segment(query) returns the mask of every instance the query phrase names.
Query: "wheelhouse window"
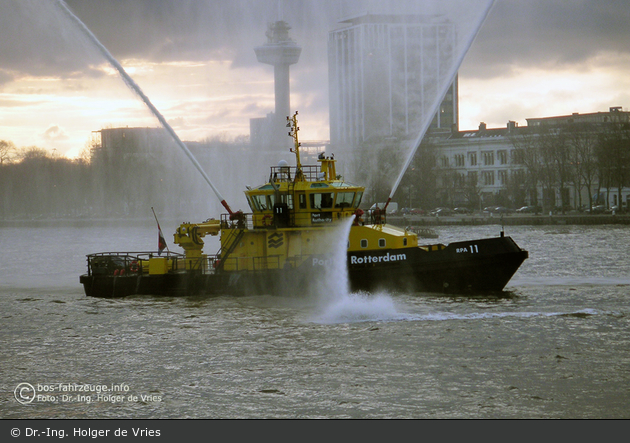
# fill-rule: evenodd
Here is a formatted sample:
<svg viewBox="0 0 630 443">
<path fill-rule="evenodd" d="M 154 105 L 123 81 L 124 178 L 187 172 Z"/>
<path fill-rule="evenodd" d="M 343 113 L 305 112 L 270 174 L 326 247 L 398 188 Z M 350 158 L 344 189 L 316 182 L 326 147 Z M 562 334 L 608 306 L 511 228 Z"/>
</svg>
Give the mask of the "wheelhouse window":
<svg viewBox="0 0 630 443">
<path fill-rule="evenodd" d="M 272 206 L 273 205 L 270 206 L 266 195 L 252 195 L 251 198 L 251 203 L 252 201 L 254 211 L 262 211 L 271 210 Z"/>
<path fill-rule="evenodd" d="M 286 203 L 289 209 L 293 209 L 293 196 L 289 194 L 281 194 L 280 197 L 281 203 Z"/>
<path fill-rule="evenodd" d="M 355 193 L 353 192 L 340 192 L 338 193 L 337 194 L 335 204 L 335 208 L 344 208 L 352 206 L 355 197 Z"/>
<path fill-rule="evenodd" d="M 272 211 L 275 203 L 275 195 L 273 194 L 265 196 L 267 197 L 267 208 Z"/>
<path fill-rule="evenodd" d="M 329 209 L 333 207 L 334 193 L 311 193 L 310 196 L 310 203 L 311 209 Z"/>
<path fill-rule="evenodd" d="M 360 205 L 363 193 L 364 192 L 357 192 L 355 198 L 354 202 L 353 207 L 357 208 Z"/>
</svg>

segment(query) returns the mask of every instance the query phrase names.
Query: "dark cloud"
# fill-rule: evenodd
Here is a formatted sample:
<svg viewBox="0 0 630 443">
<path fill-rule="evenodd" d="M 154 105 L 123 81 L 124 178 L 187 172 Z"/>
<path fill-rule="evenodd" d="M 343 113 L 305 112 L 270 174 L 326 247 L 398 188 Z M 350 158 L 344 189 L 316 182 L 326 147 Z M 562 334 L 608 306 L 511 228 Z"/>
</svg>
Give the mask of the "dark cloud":
<svg viewBox="0 0 630 443">
<path fill-rule="evenodd" d="M 0 0 L 0 54 L 2 54 L 2 68 L 10 72 L 15 77 L 25 74 L 36 76 L 51 76 L 68 77 L 86 71 L 86 67 L 94 63 L 99 63 L 99 59 L 94 51 L 89 50 L 86 42 L 75 30 L 68 26 L 68 22 L 54 2 L 30 0 Z"/>
<path fill-rule="evenodd" d="M 67 134 L 64 129 L 63 129 L 57 125 L 50 125 L 44 132 L 41 136 L 44 139 L 48 141 L 61 141 L 66 140 L 69 138 Z"/>
<path fill-rule="evenodd" d="M 1 69 L 0 70 L 0 87 L 4 84 L 10 82 L 14 80 L 14 75 L 10 72 L 5 71 Z"/>
<path fill-rule="evenodd" d="M 267 23 L 277 20 L 280 16 L 291 24 L 293 37 L 311 51 L 304 51 L 304 57 L 314 54 L 325 55 L 327 32 L 337 24 L 339 19 L 360 12 L 425 12 L 424 3 L 417 0 L 376 1 L 372 0 L 296 0 L 289 1 L 267 0 L 110 0 L 66 0 L 66 4 L 74 12 L 117 59 L 138 58 L 154 61 L 229 59 L 239 66 L 257 63 L 253 48 L 264 43 Z M 25 69 L 25 63 L 31 62 L 32 72 L 38 75 L 53 67 L 60 69 L 65 65 L 75 67 L 83 58 L 62 55 L 63 50 L 76 45 L 77 33 L 75 27 L 64 19 L 55 1 L 27 0 L 0 0 L 2 11 L 0 19 L 3 54 L 10 54 L 9 63 Z"/>
<path fill-rule="evenodd" d="M 479 77 L 488 77 L 504 75 L 514 66 L 538 66 L 549 69 L 559 66 L 583 63 L 603 51 L 610 51 L 629 54 L 630 29 L 627 25 L 630 21 L 630 10 L 626 0 L 583 0 L 570 2 L 559 0 L 497 0 L 478 36 L 467 56 L 465 68 L 468 75 Z"/>
<path fill-rule="evenodd" d="M 204 61 L 214 59 L 230 60 L 235 67 L 245 67 L 257 64 L 253 48 L 263 43 L 267 23 L 276 20 L 280 14 L 292 25 L 291 36 L 303 46 L 299 69 L 325 64 L 327 31 L 337 25 L 338 19 L 363 10 L 413 11 L 413 6 L 427 12 L 429 6 L 444 3 L 437 0 L 433 3 L 423 0 L 372 1 L 368 0 L 286 0 L 94 0 L 66 0 L 67 4 L 118 60 L 135 58 L 153 61 Z M 562 0 L 497 0 L 468 55 L 465 64 L 466 75 L 488 77 L 504 74 L 515 65 L 553 66 L 580 63 L 604 50 L 628 53 L 630 37 L 630 11 L 626 0 L 577 0 L 569 2 Z M 0 0 L 0 44 L 4 73 L 0 73 L 0 84 L 9 79 L 8 73 L 22 72 L 32 75 L 49 75 L 68 76 L 81 71 L 85 73 L 102 59 L 63 17 L 53 1 L 29 0 Z"/>
</svg>

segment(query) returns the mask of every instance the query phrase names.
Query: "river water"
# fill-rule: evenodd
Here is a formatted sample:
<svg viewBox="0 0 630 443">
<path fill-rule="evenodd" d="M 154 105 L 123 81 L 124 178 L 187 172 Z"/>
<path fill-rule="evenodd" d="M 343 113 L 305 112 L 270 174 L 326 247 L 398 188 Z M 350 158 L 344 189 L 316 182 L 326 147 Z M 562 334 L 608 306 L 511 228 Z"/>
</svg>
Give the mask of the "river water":
<svg viewBox="0 0 630 443">
<path fill-rule="evenodd" d="M 154 250 L 158 239 L 155 227 L 98 226 L 0 227 L 0 249 L 3 255 L 0 267 L 0 418 L 630 418 L 630 228 L 614 226 L 511 227 L 505 232 L 531 255 L 500 296 L 446 296 L 426 293 L 328 294 L 306 299 L 296 287 L 295 297 L 221 297 L 95 299 L 85 297 L 77 278 L 85 271 L 87 253 L 122 250 Z M 440 242 L 497 236 L 498 226 L 439 227 Z"/>
</svg>

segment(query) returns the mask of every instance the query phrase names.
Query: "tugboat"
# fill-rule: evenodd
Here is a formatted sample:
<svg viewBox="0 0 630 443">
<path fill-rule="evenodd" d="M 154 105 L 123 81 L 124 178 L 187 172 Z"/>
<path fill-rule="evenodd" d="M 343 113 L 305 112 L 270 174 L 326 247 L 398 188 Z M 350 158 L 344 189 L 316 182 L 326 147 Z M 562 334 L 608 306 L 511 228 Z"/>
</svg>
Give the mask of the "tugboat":
<svg viewBox="0 0 630 443">
<path fill-rule="evenodd" d="M 97 297 L 122 297 L 130 295 L 164 295 L 169 296 L 238 294 L 268 294 L 304 292 L 315 284 L 329 266 L 336 266 L 329 252 L 335 247 L 331 242 L 331 235 L 344 220 L 351 224 L 347 240 L 347 267 L 350 290 L 393 290 L 462 293 L 502 291 L 529 254 L 501 232 L 499 237 L 444 244 L 418 244 L 418 234 L 407 228 L 400 228 L 387 223 L 385 209 L 377 209 L 365 213 L 359 208 L 365 188 L 345 182 L 336 171 L 336 159 L 320 154 L 316 165 L 301 165 L 297 113 L 288 119 L 289 135 L 295 140 L 291 149 L 296 158 L 296 166 L 290 166 L 284 161 L 271 168 L 268 183 L 244 191 L 252 213 L 233 212 L 199 223 L 182 222 L 174 234 L 174 241 L 184 252 L 109 252 L 87 255 L 87 274 L 80 276 L 86 295 Z M 220 249 L 214 256 L 203 253 L 204 236 L 220 236 Z"/>
</svg>

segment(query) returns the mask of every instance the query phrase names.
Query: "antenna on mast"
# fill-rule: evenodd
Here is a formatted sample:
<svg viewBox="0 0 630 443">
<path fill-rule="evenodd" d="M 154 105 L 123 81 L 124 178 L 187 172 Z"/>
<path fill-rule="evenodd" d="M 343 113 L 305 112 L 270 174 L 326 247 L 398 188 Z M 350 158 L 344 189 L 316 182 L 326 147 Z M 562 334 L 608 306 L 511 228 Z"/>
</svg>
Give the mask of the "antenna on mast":
<svg viewBox="0 0 630 443">
<path fill-rule="evenodd" d="M 282 0 L 278 0 L 277 4 L 278 20 L 279 21 L 284 21 L 283 10 Z"/>
<path fill-rule="evenodd" d="M 298 132 L 300 128 L 297 125 L 297 118 L 298 112 L 296 111 L 293 117 L 286 116 L 287 122 L 286 127 L 291 129 L 287 134 L 294 139 L 294 147 L 289 150 L 296 154 L 296 171 L 295 180 L 297 181 L 303 179 L 302 167 L 300 157 L 299 147 L 301 145 L 298 138 Z"/>
</svg>

